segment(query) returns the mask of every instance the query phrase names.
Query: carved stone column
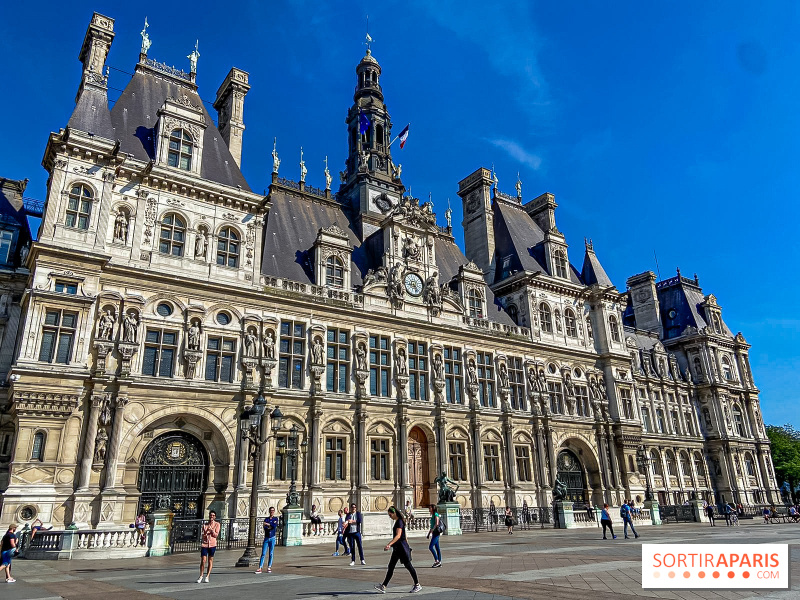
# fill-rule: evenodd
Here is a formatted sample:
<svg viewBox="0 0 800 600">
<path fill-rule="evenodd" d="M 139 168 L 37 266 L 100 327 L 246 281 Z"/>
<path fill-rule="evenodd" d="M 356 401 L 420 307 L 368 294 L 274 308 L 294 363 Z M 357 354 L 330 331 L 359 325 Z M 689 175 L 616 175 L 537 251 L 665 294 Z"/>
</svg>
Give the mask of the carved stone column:
<svg viewBox="0 0 800 600">
<path fill-rule="evenodd" d="M 368 414 L 365 405 L 360 405 L 356 415 L 355 423 L 357 430 L 358 468 L 358 479 L 357 484 L 361 498 L 369 491 L 368 478 L 368 459 L 367 436 L 367 430 L 366 423 Z"/>
<path fill-rule="evenodd" d="M 246 424 L 243 426 L 240 420 L 239 429 L 239 433 L 238 437 L 239 441 L 238 447 L 237 474 L 236 490 L 241 490 L 247 487 L 247 473 L 249 458 L 249 441 L 243 434 L 243 428 L 248 426 Z"/>
<path fill-rule="evenodd" d="M 515 454 L 513 442 L 513 425 L 508 414 L 503 425 L 504 440 L 506 459 L 506 486 L 509 490 L 506 500 L 511 508 L 516 508 L 516 488 L 518 487 L 515 460 Z"/>
<path fill-rule="evenodd" d="M 408 475 L 408 425 L 409 419 L 407 415 L 407 411 L 404 405 L 400 405 L 398 413 L 398 449 L 400 454 L 399 458 L 400 470 L 400 487 L 402 492 L 409 490 Z"/>
<path fill-rule="evenodd" d="M 89 403 L 89 411 L 87 419 L 85 439 L 83 453 L 80 468 L 77 491 L 84 491 L 88 489 L 95 450 L 95 442 L 98 430 L 98 418 L 100 406 L 104 397 L 100 394 L 92 394 Z"/>
<path fill-rule="evenodd" d="M 443 472 L 447 472 L 448 468 L 448 447 L 446 435 L 447 425 L 447 419 L 444 409 L 440 406 L 435 420 L 437 447 L 437 471 L 436 475 L 438 476 Z"/>
<path fill-rule="evenodd" d="M 320 425 L 323 412 L 318 406 L 318 401 L 314 401 L 311 411 L 310 436 L 309 438 L 311 471 L 309 479 L 310 490 L 312 493 L 320 489 L 320 464 L 321 460 L 320 455 L 321 449 L 319 441 L 321 438 L 320 432 L 321 428 Z"/>
<path fill-rule="evenodd" d="M 473 505 L 476 508 L 481 508 L 483 497 L 482 495 L 484 478 L 483 479 L 482 458 L 481 431 L 482 425 L 479 414 L 474 409 L 471 416 L 472 426 L 472 438 L 471 442 L 472 448 L 473 480 L 475 488 L 474 492 Z"/>
<path fill-rule="evenodd" d="M 123 415 L 125 406 L 128 404 L 128 398 L 119 396 L 114 401 L 114 414 L 110 439 L 106 461 L 105 483 L 104 490 L 113 490 L 115 487 L 118 455 L 123 423 Z"/>
</svg>

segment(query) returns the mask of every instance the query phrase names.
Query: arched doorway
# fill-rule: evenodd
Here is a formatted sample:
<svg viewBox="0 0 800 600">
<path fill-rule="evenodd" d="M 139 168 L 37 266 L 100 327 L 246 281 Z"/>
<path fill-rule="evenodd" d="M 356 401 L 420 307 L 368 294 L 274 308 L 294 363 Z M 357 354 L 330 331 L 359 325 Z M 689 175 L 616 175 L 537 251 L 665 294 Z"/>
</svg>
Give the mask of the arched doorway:
<svg viewBox="0 0 800 600">
<path fill-rule="evenodd" d="M 415 507 L 420 507 L 428 504 L 428 496 L 427 494 L 430 482 L 428 470 L 428 461 L 427 448 L 428 444 L 426 434 L 418 427 L 414 427 L 409 434 L 408 447 L 408 462 L 409 484 L 413 490 L 413 503 Z"/>
<path fill-rule="evenodd" d="M 141 493 L 138 511 L 147 514 L 157 510 L 171 510 L 177 518 L 203 518 L 202 496 L 205 490 L 208 476 L 208 462 L 206 452 L 200 441 L 192 435 L 182 432 L 171 432 L 160 436 L 152 441 L 143 454 L 138 479 L 138 488 Z"/>
<path fill-rule="evenodd" d="M 580 461 L 575 454 L 568 450 L 562 450 L 557 457 L 557 478 L 566 485 L 567 491 L 566 500 L 573 502 L 588 502 L 585 474 Z"/>
</svg>

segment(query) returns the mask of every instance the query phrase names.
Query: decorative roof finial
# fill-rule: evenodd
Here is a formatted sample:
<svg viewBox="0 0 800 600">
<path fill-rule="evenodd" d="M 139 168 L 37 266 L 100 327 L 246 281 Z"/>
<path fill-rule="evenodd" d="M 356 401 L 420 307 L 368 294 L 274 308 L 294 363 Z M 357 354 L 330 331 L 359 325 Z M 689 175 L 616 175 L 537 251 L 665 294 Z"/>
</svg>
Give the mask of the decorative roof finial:
<svg viewBox="0 0 800 600">
<path fill-rule="evenodd" d="M 365 44 L 367 47 L 367 55 L 371 55 L 371 50 L 370 45 L 373 41 L 373 39 L 370 35 L 368 29 L 369 31 L 369 18 L 367 14 L 366 19 L 366 29 Z"/>
<path fill-rule="evenodd" d="M 594 252 L 593 247 L 593 242 L 592 240 L 585 237 L 584 239 L 585 243 L 586 251 L 589 252 Z"/>
<path fill-rule="evenodd" d="M 144 27 L 140 33 L 142 40 L 140 53 L 145 56 L 146 56 L 149 49 L 151 45 L 151 41 L 147 32 L 147 29 L 149 26 L 147 19 L 147 17 L 145 17 Z"/>
<path fill-rule="evenodd" d="M 304 183 L 307 171 L 303 157 L 303 149 L 301 145 L 300 152 L 300 182 Z"/>
<path fill-rule="evenodd" d="M 452 228 L 452 211 L 450 207 L 450 200 L 448 197 L 448 207 L 446 211 L 445 212 L 445 216 L 448 228 Z"/>
<path fill-rule="evenodd" d="M 277 138 L 275 136 L 274 141 L 272 154 L 273 160 L 273 173 L 277 175 L 279 168 L 281 162 L 279 158 L 276 146 L 277 142 Z"/>
<path fill-rule="evenodd" d="M 520 201 L 522 197 L 522 183 L 520 179 L 520 174 L 518 171 L 518 177 L 515 186 L 517 193 L 517 197 Z"/>
<path fill-rule="evenodd" d="M 681 276 L 681 272 L 679 267 L 677 267 L 676 269 L 677 271 L 677 275 L 679 279 Z"/>
<path fill-rule="evenodd" d="M 197 62 L 200 56 L 199 49 L 199 40 L 196 40 L 196 44 L 194 50 L 187 57 L 190 61 L 190 73 L 196 75 L 197 71 Z"/>
<path fill-rule="evenodd" d="M 492 162 L 492 180 L 494 185 L 494 189 L 496 193 L 498 190 L 498 186 L 499 180 L 496 173 L 494 168 L 494 164 Z"/>
<path fill-rule="evenodd" d="M 325 168 L 324 172 L 326 184 L 326 190 L 330 190 L 332 178 L 331 177 L 328 166 L 328 158 L 326 154 L 325 161 Z"/>
</svg>

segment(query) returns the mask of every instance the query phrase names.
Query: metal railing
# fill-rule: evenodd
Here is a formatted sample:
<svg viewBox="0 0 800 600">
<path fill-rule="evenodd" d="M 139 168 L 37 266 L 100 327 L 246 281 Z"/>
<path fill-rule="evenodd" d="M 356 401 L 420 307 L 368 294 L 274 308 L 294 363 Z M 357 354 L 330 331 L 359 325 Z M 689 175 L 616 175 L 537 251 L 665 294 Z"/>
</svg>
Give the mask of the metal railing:
<svg viewBox="0 0 800 600">
<path fill-rule="evenodd" d="M 170 537 L 170 546 L 172 553 L 195 552 L 199 551 L 201 544 L 201 537 L 203 520 L 197 519 L 185 520 L 181 519 L 173 521 Z M 223 549 L 246 548 L 249 526 L 249 518 L 237 518 L 235 519 L 223 519 L 219 521 L 221 525 L 220 532 L 217 542 L 217 548 Z M 265 517 L 261 516 L 257 520 L 257 525 L 255 534 L 256 546 L 262 545 L 264 539 L 264 533 L 262 524 Z M 277 533 L 277 543 L 281 545 L 283 537 L 283 517 L 280 515 Z"/>
<path fill-rule="evenodd" d="M 670 522 L 678 523 L 681 522 L 695 522 L 695 511 L 693 506 L 679 505 L 659 505 L 660 516 L 662 523 L 666 524 Z"/>
<path fill-rule="evenodd" d="M 474 532 L 491 532 L 496 531 L 505 526 L 505 513 L 496 510 L 463 508 L 460 511 L 460 526 L 463 533 Z M 548 507 L 528 507 L 513 509 L 513 520 L 515 529 L 530 530 L 536 528 L 543 528 L 548 524 L 553 524 L 553 510 Z"/>
</svg>

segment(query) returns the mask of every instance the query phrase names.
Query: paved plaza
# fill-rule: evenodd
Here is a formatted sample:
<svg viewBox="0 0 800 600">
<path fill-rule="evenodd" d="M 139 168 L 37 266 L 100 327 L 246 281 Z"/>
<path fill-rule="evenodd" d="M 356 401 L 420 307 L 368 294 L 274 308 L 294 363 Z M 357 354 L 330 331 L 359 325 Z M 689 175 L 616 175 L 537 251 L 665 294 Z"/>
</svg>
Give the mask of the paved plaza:
<svg viewBox="0 0 800 600">
<path fill-rule="evenodd" d="M 517 531 L 511 537 L 502 531 L 442 538 L 443 568 L 431 569 L 432 560 L 424 538 L 411 538 L 413 557 L 423 589 L 419 594 L 409 595 L 412 583 L 408 574 L 399 564 L 387 593 L 391 599 L 435 595 L 437 600 L 575 599 L 608 600 L 630 597 L 677 599 L 800 599 L 800 530 L 800 525 L 765 525 L 754 521 L 727 529 L 723 524 L 712 529 L 706 524 L 665 525 L 661 527 L 642 527 L 640 540 L 629 539 L 603 540 L 598 529 Z M 372 585 L 382 581 L 390 553 L 381 551 L 385 540 L 364 543 L 367 565 L 350 567 L 346 558 L 331 556 L 333 540 L 329 546 L 277 548 L 273 573 L 257 575 L 250 570 L 233 567 L 242 550 L 218 552 L 210 583 L 197 585 L 199 554 L 182 554 L 159 558 L 127 560 L 15 561 L 13 567 L 18 583 L 9 585 L 0 584 L 0 597 L 18 600 L 95 599 L 110 600 L 168 598 L 199 600 L 225 597 L 240 600 L 263 598 L 318 600 L 354 600 L 375 592 Z M 791 549 L 793 590 L 784 591 L 684 591 L 653 591 L 641 589 L 641 542 L 754 543 L 787 543 L 796 545 Z"/>
</svg>

